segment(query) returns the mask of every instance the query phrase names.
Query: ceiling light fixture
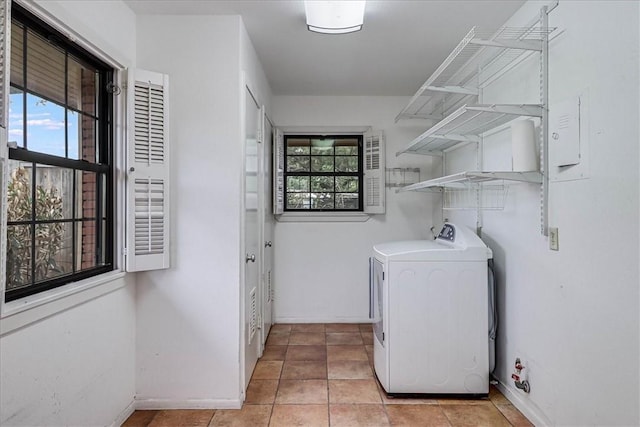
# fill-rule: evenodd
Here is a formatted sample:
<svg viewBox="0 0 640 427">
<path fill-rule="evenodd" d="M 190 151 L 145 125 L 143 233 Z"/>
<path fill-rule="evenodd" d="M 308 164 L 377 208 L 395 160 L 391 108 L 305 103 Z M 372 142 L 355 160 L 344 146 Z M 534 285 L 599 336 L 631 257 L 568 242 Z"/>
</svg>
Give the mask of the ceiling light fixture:
<svg viewBox="0 0 640 427">
<path fill-rule="evenodd" d="M 313 0 L 305 0 L 305 9 L 307 26 L 310 31 L 328 34 L 342 34 L 349 33 L 361 30 L 363 25 L 365 5 L 366 1 L 344 0 L 323 1 Z"/>
</svg>

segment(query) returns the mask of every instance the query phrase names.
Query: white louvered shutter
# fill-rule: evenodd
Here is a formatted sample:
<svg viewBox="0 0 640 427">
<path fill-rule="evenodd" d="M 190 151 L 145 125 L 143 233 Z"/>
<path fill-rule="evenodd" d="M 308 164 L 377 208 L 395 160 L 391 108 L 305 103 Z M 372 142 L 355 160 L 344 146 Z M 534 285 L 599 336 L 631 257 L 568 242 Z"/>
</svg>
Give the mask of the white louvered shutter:
<svg viewBox="0 0 640 427">
<path fill-rule="evenodd" d="M 369 130 L 364 135 L 364 212 L 370 214 L 381 214 L 385 213 L 385 150 L 384 135 L 382 131 L 376 132 Z"/>
<path fill-rule="evenodd" d="M 168 76 L 158 73 L 141 70 L 132 70 L 128 77 L 128 106 L 127 205 L 127 236 L 126 269 L 131 272 L 169 268 L 170 261 L 169 240 L 169 168 L 168 127 Z"/>
<path fill-rule="evenodd" d="M 281 130 L 276 128 L 274 131 L 274 147 L 273 154 L 274 158 L 273 173 L 273 206 L 274 214 L 277 215 L 284 213 L 284 179 L 285 157 L 285 151 L 283 133 Z"/>
</svg>

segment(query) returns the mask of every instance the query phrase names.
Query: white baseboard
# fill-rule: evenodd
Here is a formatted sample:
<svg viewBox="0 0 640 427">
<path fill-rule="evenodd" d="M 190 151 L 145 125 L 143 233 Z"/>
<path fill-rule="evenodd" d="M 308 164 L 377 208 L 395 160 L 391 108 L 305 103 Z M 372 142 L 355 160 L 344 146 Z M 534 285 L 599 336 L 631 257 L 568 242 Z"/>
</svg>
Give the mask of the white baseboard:
<svg viewBox="0 0 640 427">
<path fill-rule="evenodd" d="M 238 399 L 187 399 L 183 400 L 177 399 L 147 399 L 143 398 L 135 400 L 135 409 L 140 410 L 158 410 L 181 409 L 240 409 L 243 403 Z"/>
<path fill-rule="evenodd" d="M 537 406 L 530 401 L 524 399 L 516 392 L 499 380 L 496 386 L 500 391 L 523 415 L 532 423 L 536 426 L 545 426 L 554 425 L 540 410 Z"/>
<path fill-rule="evenodd" d="M 296 316 L 288 317 L 287 316 L 281 317 L 276 316 L 274 319 L 274 324 L 281 323 L 372 323 L 372 320 L 370 318 L 354 317 L 323 317 L 319 318 L 301 317 Z"/>
<path fill-rule="evenodd" d="M 111 427 L 119 427 L 132 415 L 136 408 L 136 404 L 133 400 L 117 417 L 111 425 Z"/>
</svg>

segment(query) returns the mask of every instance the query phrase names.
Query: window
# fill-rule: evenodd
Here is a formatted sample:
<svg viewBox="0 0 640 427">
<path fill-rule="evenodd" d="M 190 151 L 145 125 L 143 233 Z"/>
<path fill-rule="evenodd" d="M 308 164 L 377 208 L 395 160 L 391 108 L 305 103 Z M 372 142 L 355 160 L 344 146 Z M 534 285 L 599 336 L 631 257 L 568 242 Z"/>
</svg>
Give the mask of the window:
<svg viewBox="0 0 640 427">
<path fill-rule="evenodd" d="M 338 136 L 304 136 L 284 135 L 286 151 L 285 156 L 285 211 L 305 210 L 322 211 L 363 211 L 362 183 L 363 179 L 362 144 L 362 135 Z"/>
<path fill-rule="evenodd" d="M 299 132 L 295 134 L 285 135 L 282 129 L 274 128 L 273 170 L 273 212 L 279 220 L 334 220 L 348 217 L 352 218 L 385 213 L 385 142 L 384 133 L 370 128 L 360 131 L 354 130 L 352 135 L 331 134 L 331 128 L 315 129 L 303 135 Z"/>
<path fill-rule="evenodd" d="M 71 42 L 67 38 L 14 4 L 12 10 L 9 124 L 8 129 L 9 153 L 7 195 L 6 302 L 109 271 L 113 269 L 113 226 L 114 212 L 113 145 L 112 124 L 113 98 L 107 88 L 113 77 L 113 69 Z"/>
</svg>

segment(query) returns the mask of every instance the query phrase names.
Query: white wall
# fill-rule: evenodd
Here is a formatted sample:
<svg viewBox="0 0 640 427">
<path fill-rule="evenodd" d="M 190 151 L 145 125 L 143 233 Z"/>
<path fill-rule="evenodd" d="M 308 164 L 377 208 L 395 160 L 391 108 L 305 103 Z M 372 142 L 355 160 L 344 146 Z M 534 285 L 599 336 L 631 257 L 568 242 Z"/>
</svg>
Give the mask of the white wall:
<svg viewBox="0 0 640 427">
<path fill-rule="evenodd" d="M 639 222 L 639 162 L 638 99 L 640 74 L 638 70 L 639 22 L 638 2 L 563 1 L 550 15 L 550 24 L 565 32 L 550 43 L 550 105 L 552 115 L 557 102 L 588 92 L 588 130 L 580 170 L 589 178 L 550 183 L 550 225 L 559 228 L 559 252 L 550 251 L 548 239 L 540 234 L 539 186 L 524 184 L 511 185 L 504 211 L 483 213 L 483 237 L 493 250 L 498 271 L 500 320 L 496 373 L 508 397 L 538 425 L 638 425 L 639 379 Z M 529 102 L 538 96 L 538 64 L 529 61 L 485 92 L 485 102 Z M 510 165 L 510 138 L 508 130 L 487 139 L 485 149 L 485 169 L 507 170 Z M 527 395 L 515 388 L 510 378 L 516 356 L 521 358 L 531 383 L 531 393 Z M 544 2 L 526 4 L 511 20 L 510 25 L 522 25 L 533 19 Z M 472 165 L 475 160 L 467 150 L 449 157 L 454 170 Z M 450 212 L 450 219 L 475 227 L 475 215 Z"/>
<path fill-rule="evenodd" d="M 103 426 L 124 421 L 133 409 L 134 383 L 134 329 L 135 320 L 134 299 L 134 276 L 129 275 L 127 280 L 120 279 L 121 285 L 117 290 L 95 299 L 56 314 L 0 337 L 0 355 L 1 365 L 0 390 L 1 411 L 0 425 L 5 426 L 58 426 L 65 425 L 88 426 Z"/>
<path fill-rule="evenodd" d="M 386 189 L 386 214 L 372 216 L 367 222 L 278 222 L 275 227 L 274 254 L 275 322 L 367 322 L 369 313 L 368 260 L 374 244 L 394 240 L 431 238 L 430 228 L 433 224 L 430 205 L 438 197 L 428 194 L 404 193 L 396 194 L 394 189 Z M 396 158 L 395 153 L 421 131 L 412 124 L 394 124 L 394 118 L 408 102 L 408 97 L 341 97 L 275 96 L 274 101 L 274 120 L 278 127 L 305 126 L 355 126 L 371 126 L 385 131 L 387 167 L 424 167 L 422 177 L 427 180 L 429 158 L 408 155 Z"/>
<path fill-rule="evenodd" d="M 138 58 L 140 67 L 170 74 L 170 113 L 172 221 L 172 250 L 171 269 L 140 274 L 137 298 L 137 399 L 140 407 L 230 407 L 240 405 L 240 285 L 241 221 L 241 189 L 243 165 L 240 115 L 241 67 L 245 67 L 258 90 L 267 99 L 270 93 L 258 62 L 246 37 L 241 19 L 237 16 L 139 16 L 138 21 Z"/>
<path fill-rule="evenodd" d="M 5 332 L 0 338 L 0 424 L 6 426 L 85 425 L 107 425 L 124 420 L 131 410 L 135 390 L 134 372 L 135 320 L 134 297 L 135 275 L 128 276 L 58 301 L 1 319 Z M 39 6 L 110 56 L 127 66 L 135 66 L 135 17 L 129 8 L 119 1 L 76 2 L 72 1 L 39 1 Z M 108 293 L 94 298 L 90 295 L 101 294 L 101 289 L 109 289 Z M 6 326 L 24 324 L 22 328 L 14 329 Z"/>
</svg>

